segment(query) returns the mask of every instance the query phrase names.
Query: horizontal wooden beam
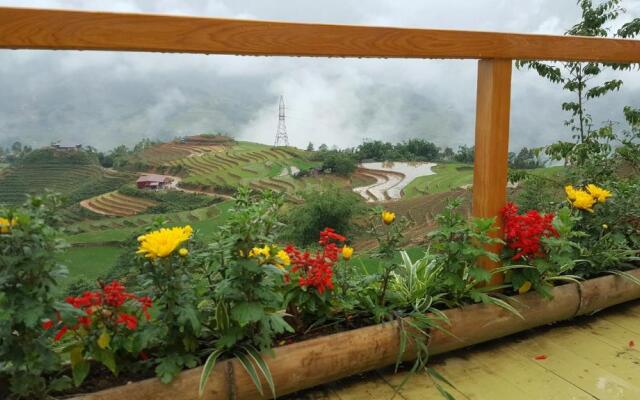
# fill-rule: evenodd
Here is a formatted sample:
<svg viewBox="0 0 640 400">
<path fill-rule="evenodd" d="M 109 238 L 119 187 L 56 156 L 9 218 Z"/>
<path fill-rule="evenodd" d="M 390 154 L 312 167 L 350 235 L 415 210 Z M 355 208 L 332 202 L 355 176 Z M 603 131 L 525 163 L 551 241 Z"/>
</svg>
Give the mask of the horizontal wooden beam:
<svg viewBox="0 0 640 400">
<path fill-rule="evenodd" d="M 16 8 L 0 7 L 0 48 L 17 49 L 98 50 L 278 56 L 352 57 L 499 59 L 578 61 L 593 61 L 631 63 L 640 62 L 640 41 L 634 40 L 485 32 L 296 23 L 290 23 L 176 16 Z"/>
</svg>

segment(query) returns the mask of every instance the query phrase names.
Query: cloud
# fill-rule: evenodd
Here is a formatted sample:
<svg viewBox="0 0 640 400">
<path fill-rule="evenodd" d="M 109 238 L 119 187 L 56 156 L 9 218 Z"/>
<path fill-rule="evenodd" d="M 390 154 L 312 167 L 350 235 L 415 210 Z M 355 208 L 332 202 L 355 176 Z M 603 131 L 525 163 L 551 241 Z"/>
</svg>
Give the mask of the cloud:
<svg viewBox="0 0 640 400">
<path fill-rule="evenodd" d="M 100 52 L 0 51 L 0 146 L 17 139 L 36 145 L 46 144 L 53 140 L 76 141 L 106 149 L 122 143 L 132 144 L 143 137 L 160 138 L 210 131 L 225 131 L 247 140 L 273 143 L 277 124 L 278 97 L 284 94 L 288 109 L 287 123 L 291 142 L 300 147 L 310 142 L 352 147 L 367 138 L 395 141 L 421 136 L 444 146 L 455 146 L 473 141 L 477 62 L 469 60 L 404 60 L 289 58 Z M 445 2 L 410 0 L 369 0 L 365 8 L 361 0 L 263 0 L 156 0 L 119 0 L 108 2 L 72 0 L 5 0 L 4 5 L 76 9 L 139 12 L 298 21 L 548 33 L 561 33 L 579 18 L 575 1 L 539 0 L 452 0 Z M 568 98 L 559 87 L 546 82 L 530 71 L 514 70 L 512 100 L 512 147 L 541 145 L 571 135 L 562 124 L 566 117 L 559 105 Z M 590 102 L 595 122 L 611 119 L 622 120 L 621 111 L 625 103 L 640 106 L 640 76 L 634 71 L 622 74 L 626 84 L 619 94 Z M 623 5 L 630 11 L 628 17 L 639 14 L 640 0 L 625 0 Z"/>
</svg>

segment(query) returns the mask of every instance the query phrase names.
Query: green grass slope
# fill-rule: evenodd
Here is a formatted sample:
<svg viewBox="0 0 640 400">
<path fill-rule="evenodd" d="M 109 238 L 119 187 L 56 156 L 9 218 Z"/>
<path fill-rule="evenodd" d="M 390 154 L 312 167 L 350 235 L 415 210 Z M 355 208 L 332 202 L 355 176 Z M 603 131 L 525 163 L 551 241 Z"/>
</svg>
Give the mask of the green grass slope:
<svg viewBox="0 0 640 400">
<path fill-rule="evenodd" d="M 404 190 L 405 197 L 413 197 L 426 194 L 442 193 L 454 190 L 464 185 L 471 184 L 473 177 L 473 168 L 471 165 L 455 163 L 437 164 L 433 169 L 434 175 L 419 177 L 412 181 Z"/>
</svg>

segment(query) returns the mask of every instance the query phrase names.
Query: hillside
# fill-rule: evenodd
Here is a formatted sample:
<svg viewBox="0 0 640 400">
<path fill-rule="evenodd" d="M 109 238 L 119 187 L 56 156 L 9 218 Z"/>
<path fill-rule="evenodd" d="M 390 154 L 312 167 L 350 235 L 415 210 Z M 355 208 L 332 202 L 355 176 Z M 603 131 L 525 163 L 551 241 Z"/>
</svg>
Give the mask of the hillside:
<svg viewBox="0 0 640 400">
<path fill-rule="evenodd" d="M 293 148 L 275 148 L 265 145 L 247 142 L 238 142 L 231 146 L 226 146 L 223 151 L 211 152 L 204 154 L 196 154 L 166 163 L 171 167 L 181 171 L 183 187 L 196 188 L 203 190 L 232 190 L 239 186 L 246 186 L 260 190 L 269 189 L 277 191 L 292 192 L 307 187 L 304 180 L 294 179 L 291 175 L 299 170 L 306 169 L 317 165 L 318 163 L 309 161 L 306 152 Z"/>
<path fill-rule="evenodd" d="M 209 153 L 213 153 L 222 151 L 228 146 L 232 146 L 235 142 L 232 138 L 222 135 L 209 135 L 204 134 L 200 135 L 189 136 L 166 143 L 160 143 L 149 147 L 133 157 L 130 162 L 134 164 L 141 164 L 153 167 L 159 167 L 164 166 L 173 161 L 192 156 L 200 156 Z"/>
<path fill-rule="evenodd" d="M 87 197 L 113 190 L 132 178 L 131 174 L 102 169 L 95 155 L 84 151 L 68 151 L 45 148 L 46 149 L 35 150 L 18 163 L 3 170 L 0 176 L 0 203 L 15 204 L 23 202 L 27 194 L 38 194 L 43 192 L 47 189 L 61 193 L 68 199 L 69 203 L 75 202 Z"/>
</svg>

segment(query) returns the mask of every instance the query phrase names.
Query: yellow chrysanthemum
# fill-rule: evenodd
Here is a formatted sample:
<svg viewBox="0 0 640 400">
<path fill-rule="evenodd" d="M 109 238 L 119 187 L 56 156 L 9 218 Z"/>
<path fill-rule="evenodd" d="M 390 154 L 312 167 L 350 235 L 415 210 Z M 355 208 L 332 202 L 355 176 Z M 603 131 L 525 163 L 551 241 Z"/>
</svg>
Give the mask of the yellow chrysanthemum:
<svg viewBox="0 0 640 400">
<path fill-rule="evenodd" d="M 531 288 L 532 287 L 532 283 L 529 281 L 525 281 L 520 287 L 518 290 L 519 294 L 524 294 L 528 292 Z"/>
<path fill-rule="evenodd" d="M 571 185 L 567 185 L 566 187 L 565 185 L 565 191 L 569 200 L 572 201 L 576 199 L 576 194 L 577 190 Z"/>
<path fill-rule="evenodd" d="M 269 258 L 271 254 L 271 248 L 267 245 L 266 245 L 261 248 L 257 247 L 252 248 L 249 253 L 247 257 L 255 257 L 262 256 L 266 258 Z"/>
<path fill-rule="evenodd" d="M 342 255 L 344 260 L 350 260 L 353 254 L 354 250 L 353 248 L 346 245 L 342 247 Z"/>
<path fill-rule="evenodd" d="M 165 228 L 143 235 L 138 238 L 140 244 L 137 254 L 143 254 L 148 258 L 153 259 L 166 257 L 173 253 L 179 245 L 190 238 L 192 234 L 192 227 L 188 225 L 184 227 Z"/>
<path fill-rule="evenodd" d="M 575 193 L 575 198 L 571 202 L 573 207 L 591 212 L 593 212 L 593 206 L 597 201 L 590 194 L 586 192 L 578 189 Z"/>
<path fill-rule="evenodd" d="M 291 261 L 289 256 L 284 250 L 280 250 L 276 255 L 280 262 L 275 263 L 277 268 L 283 269 L 291 264 Z"/>
<path fill-rule="evenodd" d="M 612 196 L 611 192 L 597 186 L 598 185 L 592 184 L 588 184 L 586 187 L 587 191 L 591 194 L 591 196 L 595 199 L 600 203 L 605 203 L 606 199 Z"/>
<path fill-rule="evenodd" d="M 288 266 L 291 264 L 291 261 L 289 256 L 288 253 L 283 250 L 281 250 L 277 253 L 277 257 L 279 258 L 283 265 Z"/>
<path fill-rule="evenodd" d="M 387 225 L 393 223 L 396 217 L 395 213 L 390 211 L 385 211 L 387 210 L 383 211 L 381 217 L 382 217 L 382 221 Z"/>
<path fill-rule="evenodd" d="M 16 225 L 17 224 L 17 220 L 18 219 L 14 218 L 10 221 L 9 219 L 0 217 L 0 234 L 5 234 L 10 233 L 12 227 Z"/>
<path fill-rule="evenodd" d="M 183 257 L 185 257 L 189 254 L 189 250 L 186 248 L 180 248 L 179 251 L 179 255 Z"/>
</svg>

